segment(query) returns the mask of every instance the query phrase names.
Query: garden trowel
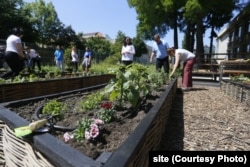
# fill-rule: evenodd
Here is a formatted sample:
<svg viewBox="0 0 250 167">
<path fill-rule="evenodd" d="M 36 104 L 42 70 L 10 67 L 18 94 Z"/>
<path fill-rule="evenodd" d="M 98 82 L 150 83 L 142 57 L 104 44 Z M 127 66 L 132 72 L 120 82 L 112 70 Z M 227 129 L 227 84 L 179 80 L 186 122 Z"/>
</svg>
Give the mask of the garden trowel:
<svg viewBox="0 0 250 167">
<path fill-rule="evenodd" d="M 24 126 L 16 128 L 14 130 L 16 136 L 19 137 L 25 136 L 30 134 L 36 130 L 42 127 L 47 123 L 47 119 L 42 119 L 31 123 L 27 126 Z"/>
</svg>

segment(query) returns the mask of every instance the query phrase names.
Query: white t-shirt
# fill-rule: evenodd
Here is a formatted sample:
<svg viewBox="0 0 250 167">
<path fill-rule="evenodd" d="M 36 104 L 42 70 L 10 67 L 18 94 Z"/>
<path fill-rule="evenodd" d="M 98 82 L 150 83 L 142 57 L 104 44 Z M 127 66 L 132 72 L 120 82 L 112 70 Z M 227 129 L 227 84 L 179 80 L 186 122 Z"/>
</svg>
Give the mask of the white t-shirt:
<svg viewBox="0 0 250 167">
<path fill-rule="evenodd" d="M 18 49 L 16 45 L 18 43 L 22 44 L 21 43 L 21 39 L 17 36 L 15 35 L 11 35 L 7 38 L 6 43 L 7 47 L 6 45 L 6 51 L 9 51 L 18 53 Z"/>
<path fill-rule="evenodd" d="M 72 51 L 71 54 L 72 58 L 72 62 L 79 62 L 79 58 L 78 54 L 74 51 Z"/>
<path fill-rule="evenodd" d="M 175 52 L 175 56 L 176 58 L 179 54 L 179 59 L 180 61 L 184 61 L 185 63 L 186 60 L 194 58 L 195 56 L 193 53 L 185 49 L 176 49 Z"/>
<path fill-rule="evenodd" d="M 29 54 L 30 58 L 34 58 L 38 56 L 37 52 L 33 49 L 30 49 L 30 50 Z"/>
<path fill-rule="evenodd" d="M 125 46 L 123 44 L 122 48 L 122 52 L 121 50 L 122 56 L 122 61 L 133 61 L 133 57 L 135 53 L 135 49 L 133 45 L 129 45 Z M 128 53 L 125 52 L 130 52 Z"/>
</svg>

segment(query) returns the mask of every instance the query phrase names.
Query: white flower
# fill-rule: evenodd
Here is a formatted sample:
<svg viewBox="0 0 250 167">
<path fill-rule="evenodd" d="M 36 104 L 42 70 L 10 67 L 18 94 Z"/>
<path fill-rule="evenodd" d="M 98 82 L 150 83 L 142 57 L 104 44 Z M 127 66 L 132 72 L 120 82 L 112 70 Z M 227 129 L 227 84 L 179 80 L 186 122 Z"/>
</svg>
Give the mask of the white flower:
<svg viewBox="0 0 250 167">
<path fill-rule="evenodd" d="M 90 133 L 87 131 L 85 131 L 85 137 L 87 140 L 91 139 Z"/>
<path fill-rule="evenodd" d="M 94 119 L 94 123 L 97 125 L 103 125 L 104 123 L 104 121 L 100 119 Z"/>
<path fill-rule="evenodd" d="M 74 138 L 73 134 L 71 134 L 67 132 L 63 135 L 65 142 L 68 142 L 69 140 Z"/>
</svg>

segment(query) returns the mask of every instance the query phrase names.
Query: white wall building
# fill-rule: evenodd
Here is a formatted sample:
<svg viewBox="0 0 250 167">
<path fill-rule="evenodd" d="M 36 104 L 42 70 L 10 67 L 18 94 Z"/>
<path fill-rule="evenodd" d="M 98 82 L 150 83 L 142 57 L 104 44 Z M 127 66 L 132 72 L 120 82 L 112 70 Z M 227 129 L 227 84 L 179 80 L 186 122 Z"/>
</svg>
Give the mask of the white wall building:
<svg viewBox="0 0 250 167">
<path fill-rule="evenodd" d="M 216 55 L 216 58 L 220 58 L 222 59 L 226 58 L 228 51 L 229 35 L 227 31 L 228 29 L 228 27 L 226 27 L 220 32 L 219 33 L 216 39 L 217 44 L 216 49 L 216 53 L 219 55 Z"/>
</svg>

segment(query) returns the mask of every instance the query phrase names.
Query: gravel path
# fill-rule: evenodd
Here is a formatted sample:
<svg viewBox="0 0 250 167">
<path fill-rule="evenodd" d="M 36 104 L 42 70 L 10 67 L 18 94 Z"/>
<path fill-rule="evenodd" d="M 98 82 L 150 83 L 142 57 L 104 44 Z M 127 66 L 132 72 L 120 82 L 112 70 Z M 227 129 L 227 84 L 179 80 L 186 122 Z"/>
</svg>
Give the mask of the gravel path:
<svg viewBox="0 0 250 167">
<path fill-rule="evenodd" d="M 177 89 L 176 97 L 171 110 L 166 128 L 165 134 L 163 135 L 160 150 L 182 150 L 189 151 L 193 150 L 198 151 L 205 150 L 214 151 L 218 150 L 233 151 L 237 151 L 250 150 L 250 111 L 249 107 L 234 100 L 220 91 L 220 87 L 215 87 L 204 85 L 194 85 L 193 91 L 183 92 L 179 89 Z"/>
</svg>

